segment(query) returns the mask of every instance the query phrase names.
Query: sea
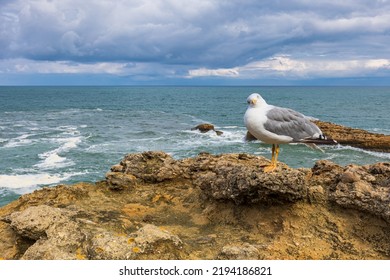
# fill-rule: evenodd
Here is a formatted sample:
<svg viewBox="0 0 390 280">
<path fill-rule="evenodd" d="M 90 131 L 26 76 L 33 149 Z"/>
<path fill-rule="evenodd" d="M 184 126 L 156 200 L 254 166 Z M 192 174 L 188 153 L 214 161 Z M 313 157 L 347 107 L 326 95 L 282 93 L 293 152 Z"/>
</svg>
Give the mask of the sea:
<svg viewBox="0 0 390 280">
<path fill-rule="evenodd" d="M 0 206 L 5 205 L 22 195 L 44 187 L 81 182 L 94 182 L 102 180 L 112 165 L 117 164 L 127 153 L 140 153 L 146 151 L 164 151 L 176 159 L 192 157 L 204 151 L 212 154 L 233 153 L 247 153 L 271 158 L 271 145 L 258 142 L 246 143 L 243 139 L 246 133 L 243 118 L 247 106 L 246 99 L 251 93 L 259 92 L 269 104 L 290 108 L 312 117 L 355 128 L 359 128 L 378 133 L 390 134 L 390 87 L 240 87 L 236 86 L 222 87 L 171 87 L 167 86 L 153 87 L 80 87 L 76 86 L 30 87 L 4 87 L 0 88 Z M 301 145 L 282 145 L 279 160 L 294 168 L 311 167 L 320 159 L 330 160 L 340 165 L 357 164 L 363 165 L 378 162 L 390 161 L 390 154 L 369 151 L 342 145 L 323 147 L 324 152 Z M 211 123 L 224 133 L 220 136 L 212 131 L 205 133 L 190 129 L 201 123 Z"/>
</svg>

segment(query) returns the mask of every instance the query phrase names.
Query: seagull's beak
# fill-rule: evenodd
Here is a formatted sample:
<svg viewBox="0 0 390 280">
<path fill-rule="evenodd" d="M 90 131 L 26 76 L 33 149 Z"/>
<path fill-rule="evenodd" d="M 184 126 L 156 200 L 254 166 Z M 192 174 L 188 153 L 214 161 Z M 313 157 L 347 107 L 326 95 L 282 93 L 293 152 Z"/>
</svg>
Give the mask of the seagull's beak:
<svg viewBox="0 0 390 280">
<path fill-rule="evenodd" d="M 252 105 L 255 105 L 257 103 L 257 99 L 255 98 L 251 98 L 253 99 L 250 99 L 249 103 Z"/>
</svg>

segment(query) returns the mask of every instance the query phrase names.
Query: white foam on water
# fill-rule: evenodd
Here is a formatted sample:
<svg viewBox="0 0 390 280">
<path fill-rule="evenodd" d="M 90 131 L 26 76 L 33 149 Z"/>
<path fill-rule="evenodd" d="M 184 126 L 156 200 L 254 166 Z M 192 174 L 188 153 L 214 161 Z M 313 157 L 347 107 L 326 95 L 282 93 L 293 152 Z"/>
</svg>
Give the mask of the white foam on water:
<svg viewBox="0 0 390 280">
<path fill-rule="evenodd" d="M 4 146 L 6 148 L 12 148 L 29 145 L 33 142 L 31 139 L 29 139 L 27 138 L 33 136 L 33 134 L 24 134 L 9 140 Z"/>
<path fill-rule="evenodd" d="M 67 161 L 67 159 L 68 158 L 59 156 L 55 151 L 51 151 L 39 155 L 43 160 L 43 161 L 39 163 L 34 165 L 34 166 L 39 168 L 40 169 L 45 169 L 60 168 L 73 165 L 74 163 L 71 161 Z"/>
<path fill-rule="evenodd" d="M 62 145 L 55 149 L 38 155 L 43 161 L 36 164 L 34 166 L 41 169 L 48 169 L 61 168 L 70 166 L 74 165 L 74 162 L 70 160 L 65 157 L 60 155 L 69 151 L 77 147 L 82 140 L 82 136 L 76 137 L 70 137 L 62 139 L 56 139 L 56 142 L 62 143 Z"/>
<path fill-rule="evenodd" d="M 72 173 L 54 174 L 44 173 L 28 174 L 24 174 L 6 175 L 0 174 L 0 189 L 12 189 L 12 192 L 19 194 L 24 194 L 29 193 L 41 187 L 58 185 L 61 182 L 69 180 L 71 177 L 83 175 L 87 174 L 89 172 L 74 172 Z"/>
<path fill-rule="evenodd" d="M 56 184 L 71 177 L 80 174 L 76 173 L 70 174 L 71 173 L 60 175 L 56 174 L 42 173 L 38 173 L 36 174 L 10 175 L 0 175 L 0 188 L 20 189 L 25 188 L 30 188 L 37 187 L 41 185 L 49 185 Z"/>
<path fill-rule="evenodd" d="M 81 141 L 82 141 L 81 137 L 72 137 L 64 139 L 64 144 L 59 148 L 58 149 L 59 152 L 65 152 L 70 150 L 76 148 Z"/>
<path fill-rule="evenodd" d="M 191 145 L 196 145 L 207 144 L 205 145 L 214 144 L 231 144 L 244 143 L 245 132 L 241 129 L 237 127 L 230 127 L 234 130 L 222 130 L 223 134 L 219 135 L 214 131 L 209 131 L 205 133 L 200 132 L 195 130 L 185 130 L 181 132 L 191 135 L 191 138 L 185 140 L 186 144 Z"/>
<path fill-rule="evenodd" d="M 390 159 L 390 153 L 380 152 L 378 152 L 366 150 L 359 148 L 348 146 L 338 145 L 336 148 L 336 150 L 350 150 L 352 151 L 364 153 L 375 157 L 386 159 Z"/>
</svg>

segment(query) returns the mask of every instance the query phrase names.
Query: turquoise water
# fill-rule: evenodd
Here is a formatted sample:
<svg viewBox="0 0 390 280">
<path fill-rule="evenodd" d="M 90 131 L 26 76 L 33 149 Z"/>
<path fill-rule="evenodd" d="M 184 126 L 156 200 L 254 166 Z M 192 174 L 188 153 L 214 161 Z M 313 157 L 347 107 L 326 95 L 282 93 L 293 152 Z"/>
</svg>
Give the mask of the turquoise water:
<svg viewBox="0 0 390 280">
<path fill-rule="evenodd" d="M 386 134 L 390 134 L 390 87 L 121 87 L 0 87 L 0 205 L 3 205 L 23 194 L 48 185 L 65 184 L 83 181 L 92 182 L 104 179 L 104 174 L 126 154 L 151 150 L 162 150 L 179 159 L 196 155 L 203 151 L 215 154 L 243 152 L 270 157 L 270 145 L 258 143 L 243 143 L 246 130 L 243 123 L 243 116 L 246 109 L 246 97 L 253 92 L 259 92 L 268 103 L 297 110 L 309 116 L 353 127 Z M 342 165 L 354 163 L 359 164 L 367 164 L 382 161 L 389 161 L 390 154 L 370 152 L 344 146 L 324 147 L 325 153 L 299 145 L 283 145 L 279 159 L 293 167 L 311 167 L 318 159 L 328 159 Z M 211 132 L 203 134 L 190 129 L 203 122 L 213 123 L 217 128 L 225 133 L 220 137 Z"/>
</svg>

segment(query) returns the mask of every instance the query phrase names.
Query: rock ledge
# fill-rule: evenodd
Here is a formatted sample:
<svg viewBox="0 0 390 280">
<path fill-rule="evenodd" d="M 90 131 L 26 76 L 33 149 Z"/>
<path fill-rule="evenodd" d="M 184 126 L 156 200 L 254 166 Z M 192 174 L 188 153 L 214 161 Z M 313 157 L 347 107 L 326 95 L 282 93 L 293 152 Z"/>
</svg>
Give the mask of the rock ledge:
<svg viewBox="0 0 390 280">
<path fill-rule="evenodd" d="M 380 163 L 364 166 L 351 165 L 343 167 L 328 161 L 319 161 L 310 169 L 293 169 L 282 163 L 274 173 L 264 174 L 260 166 L 269 161 L 265 158 L 244 154 L 211 155 L 203 153 L 193 158 L 177 160 L 162 152 L 146 152 L 127 155 L 107 173 L 106 180 L 95 184 L 82 183 L 70 186 L 63 185 L 52 188 L 45 188 L 26 195 L 0 209 L 0 258 L 7 259 L 390 259 L 390 163 Z"/>
</svg>

